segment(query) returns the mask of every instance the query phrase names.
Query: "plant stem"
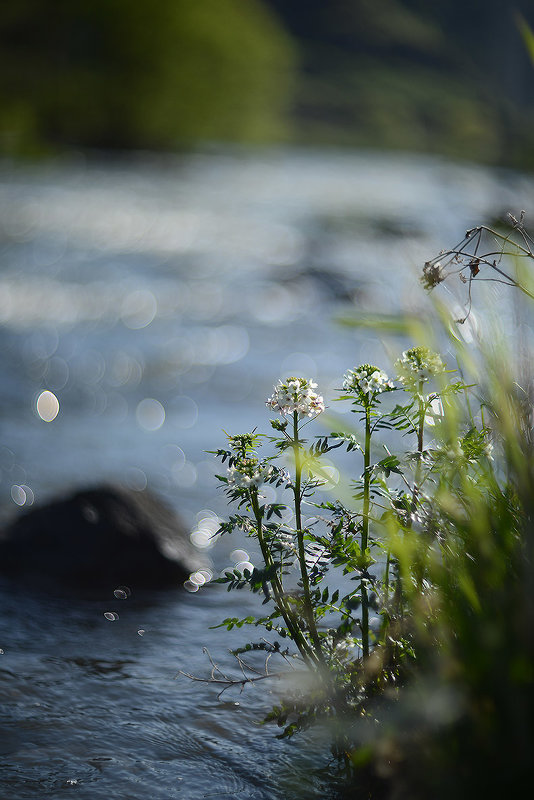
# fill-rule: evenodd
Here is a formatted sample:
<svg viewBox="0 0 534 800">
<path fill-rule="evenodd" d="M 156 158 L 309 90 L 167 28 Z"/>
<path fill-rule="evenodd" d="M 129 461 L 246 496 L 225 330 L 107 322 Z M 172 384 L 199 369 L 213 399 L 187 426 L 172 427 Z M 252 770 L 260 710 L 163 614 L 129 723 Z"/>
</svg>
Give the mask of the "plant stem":
<svg viewBox="0 0 534 800">
<path fill-rule="evenodd" d="M 300 629 L 298 621 L 294 617 L 285 600 L 283 586 L 278 574 L 272 574 L 271 583 L 276 605 L 284 620 L 291 636 L 306 663 L 317 665 L 317 659 L 313 650 L 310 646 Z M 263 533 L 263 527 L 262 516 L 259 507 L 257 495 L 257 490 L 251 491 L 251 502 L 256 521 L 258 539 L 263 558 L 267 567 L 273 568 L 274 564 L 271 554 Z"/>
<path fill-rule="evenodd" d="M 423 385 L 422 380 L 419 385 L 418 404 L 419 402 L 417 441 L 417 451 L 418 457 L 415 470 L 411 509 L 411 518 L 409 522 L 410 528 L 413 522 L 413 516 L 417 510 L 422 474 L 422 458 L 424 443 L 424 431 L 425 415 L 427 406 L 422 393 Z M 424 570 L 422 560 L 421 563 L 417 562 L 419 567 L 416 572 L 418 586 L 420 591 L 422 591 Z"/>
<path fill-rule="evenodd" d="M 386 563 L 384 577 L 384 592 L 385 604 L 387 604 L 389 600 L 390 574 L 391 556 L 391 552 L 388 546 L 386 559 Z"/>
<path fill-rule="evenodd" d="M 293 416 L 293 447 L 295 462 L 294 500 L 295 512 L 295 519 L 298 547 L 298 556 L 303 592 L 304 615 L 316 656 L 320 662 L 325 663 L 320 640 L 316 627 L 310 593 L 309 577 L 307 567 L 301 513 L 301 501 L 302 459 L 298 425 L 298 412 L 294 411 Z"/>
<path fill-rule="evenodd" d="M 364 458 L 364 469 L 363 478 L 364 486 L 362 530 L 361 541 L 361 550 L 363 556 L 368 547 L 369 535 L 370 486 L 370 470 L 371 424 L 370 405 L 365 405 L 365 435 Z M 367 587 L 363 577 L 360 584 L 360 591 L 362 612 L 361 619 L 362 647 L 363 658 L 367 658 L 369 654 L 369 607 Z"/>
<path fill-rule="evenodd" d="M 424 442 L 424 426 L 426 407 L 425 401 L 422 395 L 423 382 L 420 382 L 418 400 L 419 405 L 417 437 L 417 449 L 418 457 L 415 470 L 414 481 L 414 486 L 412 496 L 411 511 L 412 515 L 415 513 L 417 506 L 422 469 L 422 457 Z"/>
</svg>

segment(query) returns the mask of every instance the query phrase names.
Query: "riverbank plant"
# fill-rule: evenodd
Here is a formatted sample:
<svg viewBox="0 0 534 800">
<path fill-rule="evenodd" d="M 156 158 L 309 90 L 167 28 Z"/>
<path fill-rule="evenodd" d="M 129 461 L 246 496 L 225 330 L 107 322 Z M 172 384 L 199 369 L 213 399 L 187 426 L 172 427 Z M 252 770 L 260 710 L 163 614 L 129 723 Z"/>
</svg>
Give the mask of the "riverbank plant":
<svg viewBox="0 0 534 800">
<path fill-rule="evenodd" d="M 223 620 L 222 627 L 264 629 L 254 640 L 233 651 L 241 672 L 233 679 L 214 668 L 212 676 L 222 689 L 278 678 L 277 701 L 265 720 L 278 724 L 282 738 L 313 727 L 328 732 L 342 795 L 365 798 L 494 797 L 528 779 L 534 734 L 534 567 L 532 413 L 528 384 L 519 385 L 511 362 L 493 348 L 482 347 L 479 360 L 464 358 L 465 350 L 458 346 L 451 363 L 423 344 L 400 352 L 391 377 L 380 367 L 368 364 L 353 366 L 340 378 L 337 398 L 349 404 L 355 423 L 326 434 L 320 424 L 326 405 L 314 381 L 299 376 L 280 379 L 266 403 L 273 415 L 270 434 L 254 432 L 228 436 L 227 446 L 214 452 L 224 468 L 219 477 L 233 511 L 218 533 L 226 536 L 240 530 L 256 542 L 260 558 L 256 567 L 229 570 L 218 580 L 230 589 L 248 589 L 262 597 L 264 614 Z M 468 281 L 474 281 L 473 258 L 499 272 L 504 252 L 495 265 L 476 252 L 467 263 Z M 351 473 L 357 477 L 334 487 L 339 499 L 333 499 L 333 476 Z M 460 267 L 464 248 L 451 259 Z M 339 456 L 339 471 L 331 466 Z"/>
</svg>

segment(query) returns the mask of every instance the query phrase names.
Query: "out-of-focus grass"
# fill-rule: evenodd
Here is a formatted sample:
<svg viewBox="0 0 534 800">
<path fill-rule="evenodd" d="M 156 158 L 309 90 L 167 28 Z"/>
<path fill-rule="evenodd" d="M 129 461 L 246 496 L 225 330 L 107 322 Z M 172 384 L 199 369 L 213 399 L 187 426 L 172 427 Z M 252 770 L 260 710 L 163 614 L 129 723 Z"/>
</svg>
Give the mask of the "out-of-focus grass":
<svg viewBox="0 0 534 800">
<path fill-rule="evenodd" d="M 464 381 L 472 386 L 467 404 L 463 396 L 448 400 L 447 427 L 440 433 L 445 440 L 458 441 L 475 417 L 492 430 L 494 448 L 491 460 L 483 459 L 466 469 L 452 457 L 429 492 L 432 514 L 420 530 L 393 534 L 391 545 L 399 562 L 405 589 L 404 633 L 412 637 L 414 654 L 400 686 L 379 697 L 369 713 L 369 720 L 354 725 L 361 742 L 352 755 L 355 771 L 350 783 L 350 797 L 425 800 L 429 798 L 492 798 L 519 794 L 531 777 L 534 740 L 534 465 L 532 394 L 532 374 L 518 378 L 518 350 L 501 336 L 467 347 L 459 336 L 450 339 L 450 349 L 462 364 Z M 438 323 L 424 333 L 424 326 L 400 319 L 396 331 L 389 319 L 383 333 L 416 331 L 428 341 L 433 339 Z M 451 328 L 443 309 L 439 316 Z M 422 585 L 414 578 L 425 574 Z"/>
</svg>

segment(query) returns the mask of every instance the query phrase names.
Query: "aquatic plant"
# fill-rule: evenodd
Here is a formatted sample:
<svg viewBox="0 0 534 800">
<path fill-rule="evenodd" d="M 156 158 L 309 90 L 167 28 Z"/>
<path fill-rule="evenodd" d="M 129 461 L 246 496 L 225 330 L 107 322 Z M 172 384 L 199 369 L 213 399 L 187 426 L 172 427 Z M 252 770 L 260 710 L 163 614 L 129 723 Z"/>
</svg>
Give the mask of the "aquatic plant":
<svg viewBox="0 0 534 800">
<path fill-rule="evenodd" d="M 257 567 L 229 570 L 218 580 L 231 590 L 247 588 L 262 595 L 270 613 L 262 617 L 228 618 L 221 623 L 229 629 L 247 624 L 259 626 L 296 646 L 296 652 L 281 648 L 279 641 L 258 641 L 234 652 L 246 672 L 243 653 L 258 649 L 297 660 L 318 675 L 311 704 L 307 691 L 280 705 L 268 716 L 283 726 L 286 737 L 309 725 L 314 718 L 353 713 L 386 682 L 396 683 L 411 655 L 410 637 L 399 633 L 398 624 L 405 614 L 405 585 L 423 585 L 423 569 L 416 558 L 403 576 L 400 570 L 401 539 L 421 531 L 429 503 L 424 488 L 441 464 L 443 449 L 425 450 L 424 435 L 426 425 L 436 426 L 436 402 L 466 389 L 462 382 L 442 386 L 429 395 L 422 394 L 423 384 L 442 376 L 445 366 L 438 355 L 423 347 L 405 351 L 398 361 L 399 381 L 397 385 L 379 368 L 366 363 L 345 373 L 339 397 L 350 402 L 363 427 L 363 435 L 340 431 L 305 439 L 303 430 L 325 410 L 324 400 L 316 391 L 316 384 L 306 379 L 293 377 L 279 381 L 265 405 L 281 415 L 271 421 L 274 437 L 251 433 L 228 436 L 228 447 L 214 452 L 228 468 L 220 478 L 230 503 L 238 508 L 220 528 L 220 536 L 241 530 L 258 542 L 263 563 Z M 363 470 L 352 487 L 350 503 L 326 499 L 323 490 L 331 477 L 324 457 L 340 448 L 360 455 Z M 412 437 L 413 448 L 396 456 L 386 449 L 385 456 L 376 461 L 375 437 L 390 429 Z M 262 490 L 268 484 L 284 496 L 269 503 Z M 382 400 L 394 392 L 403 400 L 383 409 Z M 387 652 L 382 669 L 376 673 L 377 653 Z M 336 753 L 344 752 L 347 745 L 344 737 L 335 744 Z M 270 443 L 272 452 L 260 458 L 261 444 Z M 480 450 L 485 439 L 485 430 L 479 430 Z M 245 682 L 259 679 L 253 669 Z M 243 675 L 227 684 L 243 684 Z"/>
<path fill-rule="evenodd" d="M 224 620 L 220 624 L 229 630 L 246 625 L 263 628 L 265 635 L 234 650 L 240 674 L 228 677 L 213 660 L 211 678 L 222 691 L 260 681 L 279 679 L 276 703 L 264 720 L 279 725 L 283 738 L 317 725 L 327 732 L 336 766 L 328 778 L 352 797 L 438 798 L 496 796 L 528 779 L 534 732 L 534 571 L 534 462 L 531 401 L 528 388 L 519 384 L 509 355 L 481 348 L 481 358 L 462 364 L 464 352 L 458 347 L 456 369 L 449 369 L 440 355 L 422 344 L 405 350 L 395 362 L 396 382 L 377 366 L 366 364 L 348 369 L 340 383 L 339 398 L 349 403 L 358 423 L 333 432 L 309 434 L 325 411 L 325 402 L 310 379 L 290 377 L 279 381 L 265 404 L 279 415 L 270 421 L 274 436 L 255 432 L 229 436 L 227 447 L 214 452 L 228 470 L 218 477 L 235 512 L 220 527 L 221 536 L 240 530 L 258 543 L 262 563 L 228 571 L 218 580 L 230 590 L 248 589 L 262 597 L 265 614 Z M 346 459 L 356 458 L 356 480 L 335 485 L 331 459 L 346 451 L 338 474 L 346 474 Z M 458 268 L 465 253 L 456 253 Z M 340 499 L 329 499 L 333 487 Z"/>
</svg>

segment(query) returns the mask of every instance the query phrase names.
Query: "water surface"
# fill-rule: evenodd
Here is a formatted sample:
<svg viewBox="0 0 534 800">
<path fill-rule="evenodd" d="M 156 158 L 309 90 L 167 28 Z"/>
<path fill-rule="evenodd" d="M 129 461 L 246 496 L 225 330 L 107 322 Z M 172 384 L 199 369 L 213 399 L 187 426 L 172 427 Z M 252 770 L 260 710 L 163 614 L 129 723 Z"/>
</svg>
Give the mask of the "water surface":
<svg viewBox="0 0 534 800">
<path fill-rule="evenodd" d="M 202 544 L 226 508 L 214 479 L 215 463 L 207 451 L 224 445 L 224 433 L 269 428 L 264 401 L 280 374 L 296 373 L 315 377 L 329 403 L 345 369 L 366 360 L 388 369 L 391 352 L 374 334 L 356 329 L 339 329 L 336 314 L 407 311 L 421 314 L 427 302 L 417 280 L 421 264 L 440 249 L 460 241 L 465 230 L 506 211 L 534 207 L 534 182 L 523 176 L 435 159 L 348 152 L 272 151 L 261 153 L 206 153 L 183 157 L 140 157 L 119 161 L 75 160 L 25 167 L 3 166 L 0 171 L 0 508 L 4 519 L 69 489 L 112 479 L 138 490 L 148 485 L 178 511 Z M 216 687 L 175 677 L 180 669 L 199 675 L 209 675 L 205 645 L 223 669 L 236 671 L 227 647 L 246 641 L 246 631 L 227 633 L 209 628 L 226 616 L 246 616 L 257 608 L 255 598 L 231 594 L 212 584 L 194 594 L 171 592 L 117 599 L 112 592 L 86 601 L 47 596 L 3 581 L 0 630 L 2 711 L 0 783 L 5 796 L 17 798 L 256 798 L 263 800 L 325 796 L 311 770 L 328 759 L 324 749 L 274 739 L 273 729 L 257 725 L 272 699 L 266 686 L 217 697 Z M 221 540 L 211 552 L 215 573 L 232 563 L 232 550 L 243 547 L 254 558 L 249 542 Z M 48 423 L 38 413 L 37 399 L 46 390 L 59 401 L 59 414 Z"/>
</svg>

